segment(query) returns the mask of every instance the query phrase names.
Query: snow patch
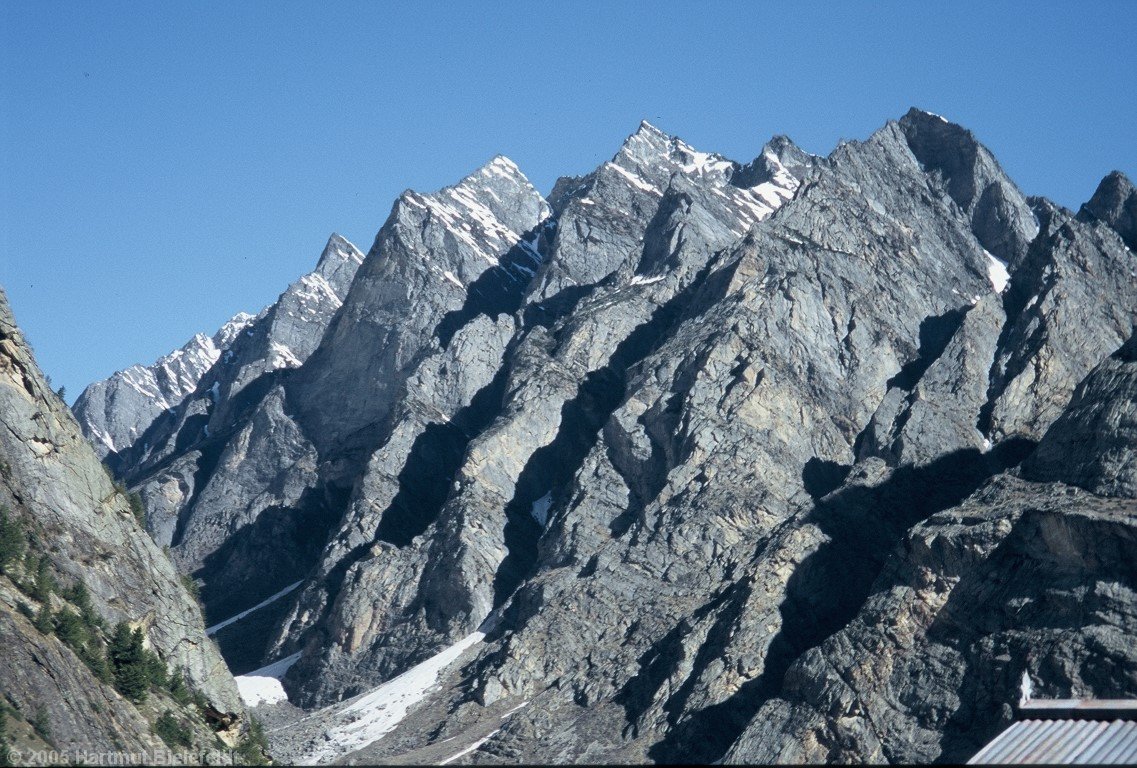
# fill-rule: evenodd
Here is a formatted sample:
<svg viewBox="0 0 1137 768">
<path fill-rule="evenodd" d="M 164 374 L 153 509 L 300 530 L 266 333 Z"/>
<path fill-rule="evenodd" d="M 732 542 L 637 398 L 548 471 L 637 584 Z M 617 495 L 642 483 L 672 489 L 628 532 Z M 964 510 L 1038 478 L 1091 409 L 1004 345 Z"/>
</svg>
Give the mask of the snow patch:
<svg viewBox="0 0 1137 768">
<path fill-rule="evenodd" d="M 637 274 L 632 277 L 629 282 L 629 285 L 644 285 L 659 282 L 665 279 L 665 275 L 651 276 Z"/>
<path fill-rule="evenodd" d="M 206 628 L 206 635 L 212 635 L 221 629 L 229 625 L 242 619 L 252 613 L 268 605 L 293 591 L 301 585 L 302 581 L 297 581 L 252 607 L 220 622 L 210 627 Z"/>
<path fill-rule="evenodd" d="M 488 734 L 457 753 L 446 759 L 441 761 L 439 765 L 445 765 L 476 750 L 501 730 L 499 727 Z M 507 720 L 515 713 L 529 704 L 528 699 L 501 716 L 501 721 Z M 445 743 L 452 740 L 456 737 L 451 737 L 439 743 Z"/>
<path fill-rule="evenodd" d="M 647 181 L 637 174 L 629 171 L 616 164 L 610 162 L 605 165 L 618 173 L 636 188 L 649 193 L 657 195 L 662 194 L 658 188 Z"/>
<path fill-rule="evenodd" d="M 475 631 L 458 642 L 357 699 L 353 703 L 333 714 L 336 721 L 324 734 L 324 741 L 298 759 L 298 764 L 317 764 L 330 762 L 375 742 L 394 729 L 414 705 L 420 702 L 437 683 L 442 672 L 459 658 L 465 651 L 481 642 L 485 637 L 485 632 Z"/>
<path fill-rule="evenodd" d="M 686 143 L 675 139 L 676 148 L 688 158 L 680 167 L 684 172 L 689 173 L 705 174 L 709 172 L 717 172 L 724 173 L 732 168 L 733 163 L 718 155 L 711 153 L 699 152 Z"/>
<path fill-rule="evenodd" d="M 484 737 L 476 741 L 469 746 L 459 752 L 444 760 L 440 761 L 439 765 L 445 765 L 476 750 L 496 734 L 500 732 L 500 728 L 491 732 Z"/>
<path fill-rule="evenodd" d="M 531 510 L 531 515 L 536 522 L 543 527 L 547 525 L 548 513 L 552 503 L 551 490 L 544 495 L 532 503 Z"/>
<path fill-rule="evenodd" d="M 1010 278 L 1006 262 L 999 259 L 989 252 L 984 250 L 988 260 L 988 277 L 996 293 L 1001 293 L 1005 290 Z"/>
<path fill-rule="evenodd" d="M 465 289 L 465 287 L 459 279 L 451 271 L 447 270 L 443 272 L 445 278 L 460 288 Z"/>
<path fill-rule="evenodd" d="M 270 363 L 273 369 L 284 368 L 294 368 L 302 366 L 302 362 L 290 348 L 273 340 L 270 344 Z"/>
<path fill-rule="evenodd" d="M 98 441 L 102 443 L 113 453 L 117 451 L 113 438 L 106 432 L 97 428 L 92 425 L 89 425 L 90 432 Z"/>
<path fill-rule="evenodd" d="M 296 662 L 300 657 L 301 653 L 296 653 L 245 675 L 237 676 L 234 679 L 237 684 L 240 695 L 246 705 L 252 707 L 261 704 L 269 704 L 282 702 L 287 700 L 287 696 L 280 681 L 285 674 Z"/>
</svg>

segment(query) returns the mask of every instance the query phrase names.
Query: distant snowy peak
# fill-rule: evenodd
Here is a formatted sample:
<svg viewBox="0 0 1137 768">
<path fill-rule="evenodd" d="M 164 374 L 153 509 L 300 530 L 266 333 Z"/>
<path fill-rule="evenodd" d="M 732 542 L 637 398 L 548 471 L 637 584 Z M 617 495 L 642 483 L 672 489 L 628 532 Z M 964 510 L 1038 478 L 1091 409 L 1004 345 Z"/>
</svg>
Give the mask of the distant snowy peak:
<svg viewBox="0 0 1137 768">
<path fill-rule="evenodd" d="M 230 319 L 212 337 L 198 333 L 180 348 L 160 358 L 150 365 L 135 365 L 114 374 L 107 379 L 90 385 L 79 397 L 73 409 L 87 437 L 93 441 L 101 457 L 116 452 L 133 443 L 158 414 L 175 406 L 196 389 L 203 375 L 210 369 L 255 318 L 243 311 Z"/>
<path fill-rule="evenodd" d="M 628 137 L 613 160 L 613 164 L 649 178 L 664 180 L 672 173 L 677 171 L 696 176 L 718 176 L 725 182 L 738 164 L 718 154 L 701 152 L 677 137 L 669 135 L 644 120 L 636 132 Z"/>
<path fill-rule="evenodd" d="M 331 289 L 341 297 L 345 294 L 358 268 L 365 258 L 363 253 L 352 243 L 337 233 L 332 233 L 312 274 L 320 277 L 327 282 Z"/>
<path fill-rule="evenodd" d="M 265 372 L 300 366 L 317 345 L 332 316 L 340 306 L 365 255 L 356 246 L 338 234 L 332 234 L 324 247 L 315 269 L 292 283 L 273 303 L 254 315 L 241 311 L 211 336 L 199 333 L 179 349 L 148 365 L 135 365 L 89 386 L 75 403 L 74 412 L 86 436 L 95 444 L 101 458 L 130 448 L 164 411 L 174 412 L 188 397 L 207 398 L 211 411 Z"/>
<path fill-rule="evenodd" d="M 529 251 L 536 261 L 540 259 L 531 231 L 553 214 L 547 202 L 512 161 L 499 155 L 454 185 L 429 194 L 407 190 L 397 201 L 393 215 L 396 230 L 404 242 L 418 245 L 427 268 L 440 280 L 463 290 L 487 268 L 502 266 L 503 257 L 516 247 Z M 451 246 L 437 249 L 434 244 Z"/>
<path fill-rule="evenodd" d="M 809 161 L 807 155 L 782 136 L 767 145 L 758 159 L 744 166 L 719 154 L 699 151 L 678 137 L 669 135 L 644 120 L 638 130 L 627 139 L 611 162 L 602 166 L 601 172 L 610 169 L 639 190 L 661 195 L 674 174 L 678 173 L 710 189 L 729 204 L 746 226 L 762 220 L 793 196 L 800 184 L 799 176 Z"/>
<path fill-rule="evenodd" d="M 174 406 L 185 396 L 195 390 L 202 376 L 221 356 L 239 335 L 254 319 L 253 315 L 241 312 L 229 320 L 211 338 L 199 333 L 179 349 L 160 358 L 149 366 L 136 365 L 115 374 L 112 378 L 119 377 L 124 384 L 134 389 L 140 394 L 153 400 L 158 409 L 164 409 Z"/>
<path fill-rule="evenodd" d="M 324 248 L 314 270 L 293 282 L 272 305 L 266 307 L 233 346 L 233 354 L 225 359 L 214 377 L 221 381 L 222 399 L 231 398 L 259 376 L 275 370 L 298 368 L 317 347 L 331 318 L 341 306 L 355 276 L 365 257 L 355 245 L 339 234 L 332 234 Z"/>
</svg>

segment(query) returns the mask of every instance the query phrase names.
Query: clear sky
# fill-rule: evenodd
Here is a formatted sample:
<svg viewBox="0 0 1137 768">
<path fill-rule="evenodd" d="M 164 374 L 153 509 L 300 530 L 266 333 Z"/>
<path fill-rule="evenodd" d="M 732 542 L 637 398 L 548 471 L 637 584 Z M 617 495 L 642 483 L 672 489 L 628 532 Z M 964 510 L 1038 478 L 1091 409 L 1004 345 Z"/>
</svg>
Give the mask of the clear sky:
<svg viewBox="0 0 1137 768">
<path fill-rule="evenodd" d="M 544 193 L 560 175 L 585 173 L 610 157 L 643 117 L 701 149 L 749 161 L 772 134 L 785 133 L 808 151 L 826 155 L 841 138 L 862 138 L 916 104 L 972 128 L 1024 190 L 1076 208 L 1111 168 L 1137 176 L 1137 2 L 766 3 L 648 2 L 546 3 L 80 2 L 0 1 L 0 279 L 42 366 L 74 398 L 87 383 L 135 362 L 148 362 L 242 310 L 257 311 L 314 264 L 329 233 L 339 231 L 366 251 L 400 190 L 430 191 L 455 181 L 499 152 L 511 157 Z"/>
</svg>

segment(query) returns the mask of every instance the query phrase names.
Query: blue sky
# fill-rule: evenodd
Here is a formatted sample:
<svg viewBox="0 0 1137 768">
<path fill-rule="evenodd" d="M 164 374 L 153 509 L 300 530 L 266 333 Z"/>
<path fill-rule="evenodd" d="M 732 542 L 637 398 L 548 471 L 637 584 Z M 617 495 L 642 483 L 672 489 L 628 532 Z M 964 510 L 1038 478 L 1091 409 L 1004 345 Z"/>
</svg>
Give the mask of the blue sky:
<svg viewBox="0 0 1137 768">
<path fill-rule="evenodd" d="M 0 277 L 42 367 L 74 397 L 87 383 L 135 362 L 148 362 L 242 310 L 256 311 L 314 264 L 329 233 L 339 231 L 366 251 L 400 190 L 430 191 L 453 182 L 499 152 L 512 157 L 544 193 L 559 175 L 585 173 L 612 155 L 642 117 L 705 150 L 748 161 L 771 135 L 785 133 L 808 151 L 825 155 L 842 138 L 862 138 L 916 104 L 975 130 L 1024 190 L 1075 208 L 1114 167 L 1137 176 L 1137 3 L 653 3 L 537 3 L 58 2 L 7 0 L 0 7 Z"/>
</svg>

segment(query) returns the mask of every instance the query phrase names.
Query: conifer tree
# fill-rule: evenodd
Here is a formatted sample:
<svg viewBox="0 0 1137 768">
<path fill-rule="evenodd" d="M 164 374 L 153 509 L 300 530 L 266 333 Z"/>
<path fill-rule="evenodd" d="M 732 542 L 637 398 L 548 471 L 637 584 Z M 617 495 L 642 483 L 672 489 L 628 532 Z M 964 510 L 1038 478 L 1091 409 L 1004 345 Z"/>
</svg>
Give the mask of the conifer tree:
<svg viewBox="0 0 1137 768">
<path fill-rule="evenodd" d="M 6 507 L 0 505 L 0 572 L 7 573 L 11 564 L 17 562 L 23 554 L 26 546 L 26 537 L 18 521 L 10 515 L 10 510 Z"/>
<path fill-rule="evenodd" d="M 111 663 L 116 689 L 124 696 L 136 704 L 146 700 L 149 690 L 150 678 L 141 629 L 131 630 L 125 622 L 120 622 L 116 627 L 108 651 L 108 656 Z"/>
</svg>

